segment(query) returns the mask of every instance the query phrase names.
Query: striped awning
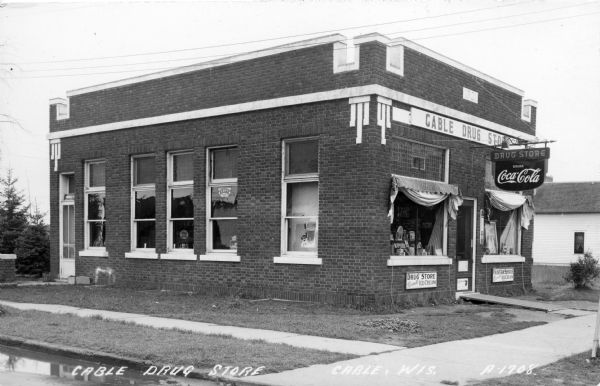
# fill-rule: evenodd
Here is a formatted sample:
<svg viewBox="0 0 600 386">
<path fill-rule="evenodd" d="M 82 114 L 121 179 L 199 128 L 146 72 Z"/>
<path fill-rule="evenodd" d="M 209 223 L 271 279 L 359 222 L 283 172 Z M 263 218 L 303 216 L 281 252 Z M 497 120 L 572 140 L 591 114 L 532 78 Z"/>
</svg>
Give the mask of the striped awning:
<svg viewBox="0 0 600 386">
<path fill-rule="evenodd" d="M 409 177 L 392 174 L 392 179 L 393 189 L 406 188 L 415 191 L 428 193 L 441 194 L 460 195 L 459 190 L 457 186 L 437 181 L 427 180 Z"/>
</svg>

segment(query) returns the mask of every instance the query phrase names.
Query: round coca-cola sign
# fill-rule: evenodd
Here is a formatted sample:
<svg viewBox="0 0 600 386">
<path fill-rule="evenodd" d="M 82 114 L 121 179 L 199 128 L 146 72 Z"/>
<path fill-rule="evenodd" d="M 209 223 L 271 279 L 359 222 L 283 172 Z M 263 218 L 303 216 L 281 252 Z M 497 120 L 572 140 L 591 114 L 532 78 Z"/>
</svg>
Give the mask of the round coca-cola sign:
<svg viewBox="0 0 600 386">
<path fill-rule="evenodd" d="M 500 190 L 515 191 L 520 191 L 534 189 L 540 186 L 544 183 L 545 169 L 545 160 L 522 160 L 520 161 L 503 161 L 495 162 L 495 184 Z"/>
</svg>

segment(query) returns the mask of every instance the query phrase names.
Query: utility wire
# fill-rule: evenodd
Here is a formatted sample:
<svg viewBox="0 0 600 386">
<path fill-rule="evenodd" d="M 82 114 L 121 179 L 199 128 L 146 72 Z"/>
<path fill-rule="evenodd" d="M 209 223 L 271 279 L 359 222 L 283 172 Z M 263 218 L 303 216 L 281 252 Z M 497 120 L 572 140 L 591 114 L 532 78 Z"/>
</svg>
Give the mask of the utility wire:
<svg viewBox="0 0 600 386">
<path fill-rule="evenodd" d="M 248 41 L 197 47 L 163 51 L 146 52 L 120 55 L 69 59 L 49 61 L 43 61 L 23 62 L 20 64 L 44 64 L 94 60 L 107 59 L 154 55 L 167 53 L 171 53 L 192 51 L 227 47 L 243 45 L 287 39 L 343 31 L 355 29 L 375 27 L 408 22 L 465 14 L 488 10 L 497 9 L 515 6 L 534 2 L 534 0 L 524 2 L 519 1 L 509 4 L 491 7 L 479 8 L 470 10 L 416 18 L 399 20 L 387 22 L 347 27 L 338 29 L 326 30 L 309 33 L 291 35 Z M 12 63 L 0 62 L 0 65 L 9 65 Z"/>
<path fill-rule="evenodd" d="M 510 28 L 528 25 L 538 24 L 560 20 L 570 19 L 579 17 L 595 15 L 600 13 L 600 11 L 596 12 L 593 12 L 564 17 L 555 18 L 523 23 L 473 30 L 460 32 L 435 35 L 411 39 L 413 41 L 425 40 L 429 39 L 467 34 L 493 30 Z M 127 70 L 99 72 L 85 73 L 69 74 L 47 75 L 17 76 L 11 77 L 13 79 L 28 79 L 51 78 L 69 77 L 78 76 L 86 76 L 110 74 L 118 74 L 135 72 L 135 73 L 151 71 L 158 71 L 172 69 L 172 67 L 156 67 L 154 68 L 150 68 Z M 233 63 L 233 61 L 224 60 L 219 64 L 223 65 Z"/>
<path fill-rule="evenodd" d="M 574 8 L 592 4 L 595 4 L 589 2 L 585 3 L 560 7 L 538 11 L 534 11 L 522 13 L 489 18 L 478 20 L 474 20 L 442 25 L 393 32 L 386 34 L 389 36 L 428 30 L 433 30 L 462 25 L 481 23 L 489 21 L 493 21 L 535 14 L 545 13 L 570 8 Z M 53 68 L 39 69 L 35 69 L 21 70 L 25 72 L 58 71 L 65 71 L 91 69 L 116 67 L 135 66 L 141 64 L 161 63 L 182 61 L 207 59 L 231 56 L 233 54 L 223 54 L 221 55 L 216 55 L 196 57 L 183 58 L 160 60 L 130 63 L 116 64 L 110 64 L 94 66 Z M 298 44 L 290 44 L 294 47 L 306 47 L 315 44 L 299 42 Z"/>
</svg>

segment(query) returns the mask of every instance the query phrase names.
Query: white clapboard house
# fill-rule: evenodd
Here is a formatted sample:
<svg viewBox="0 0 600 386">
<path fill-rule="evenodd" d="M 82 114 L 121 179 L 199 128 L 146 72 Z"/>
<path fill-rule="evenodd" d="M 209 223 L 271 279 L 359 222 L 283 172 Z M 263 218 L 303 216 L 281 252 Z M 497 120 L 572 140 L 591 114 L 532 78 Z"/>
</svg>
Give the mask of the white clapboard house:
<svg viewBox="0 0 600 386">
<path fill-rule="evenodd" d="M 545 183 L 542 187 L 538 188 L 534 197 L 535 215 L 533 254 L 534 265 L 559 265 L 566 266 L 570 263 L 575 261 L 587 251 L 591 251 L 595 258 L 600 258 L 600 181 L 594 182 L 557 182 Z"/>
</svg>

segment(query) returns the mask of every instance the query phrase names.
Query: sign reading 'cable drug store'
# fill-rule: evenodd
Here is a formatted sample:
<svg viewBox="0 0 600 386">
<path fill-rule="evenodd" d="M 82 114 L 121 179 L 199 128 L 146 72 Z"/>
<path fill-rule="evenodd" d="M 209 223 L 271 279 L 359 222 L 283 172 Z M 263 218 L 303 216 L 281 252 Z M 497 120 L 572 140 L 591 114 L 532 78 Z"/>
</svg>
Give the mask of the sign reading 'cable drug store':
<svg viewBox="0 0 600 386">
<path fill-rule="evenodd" d="M 483 128 L 472 125 L 430 112 L 414 108 L 411 108 L 411 124 L 420 127 L 459 138 L 468 140 L 482 144 L 492 146 L 501 145 L 504 139 L 510 143 L 515 143 L 516 139 L 493 132 Z"/>
</svg>

